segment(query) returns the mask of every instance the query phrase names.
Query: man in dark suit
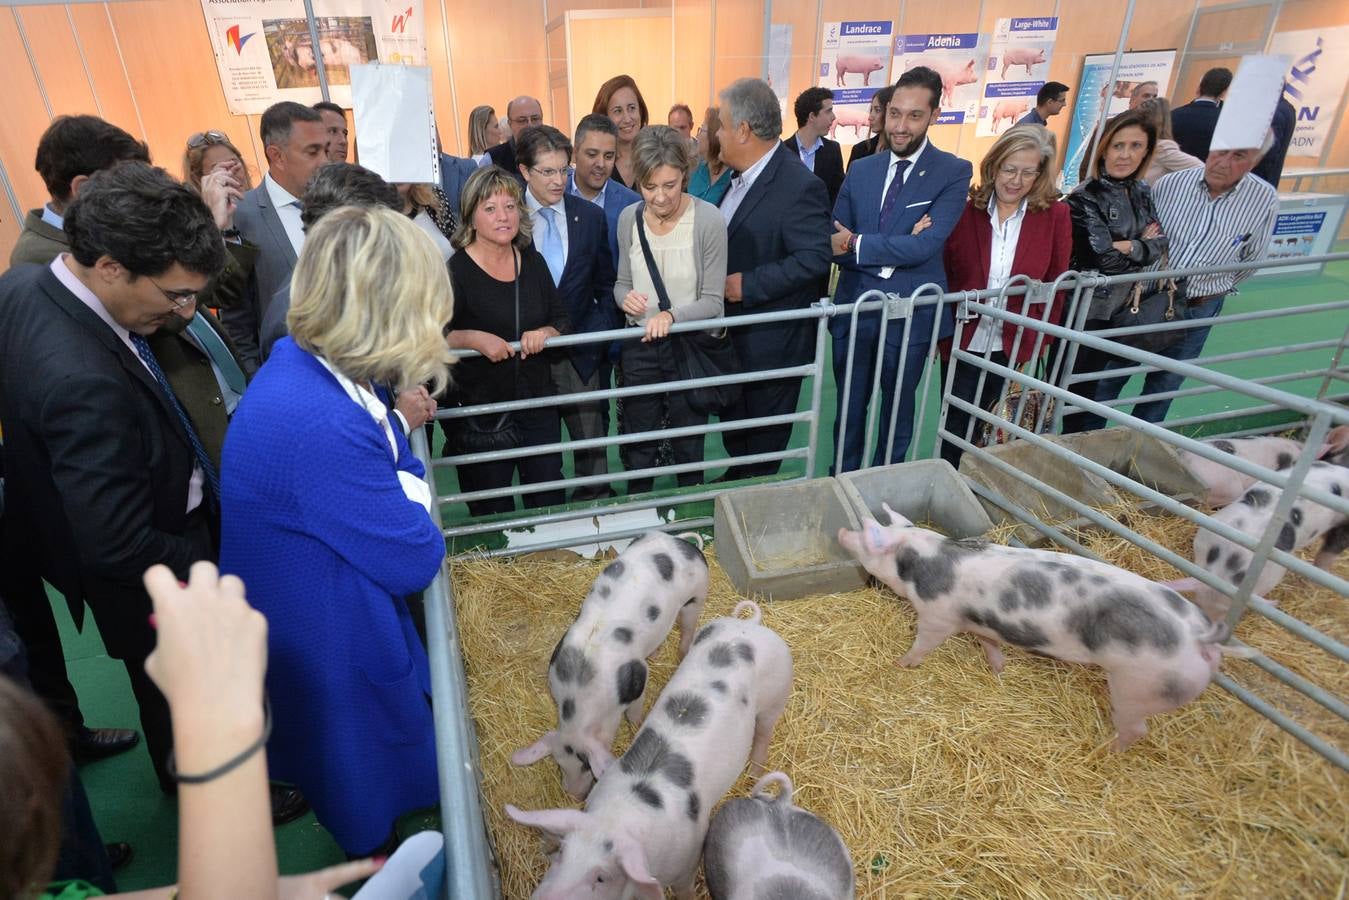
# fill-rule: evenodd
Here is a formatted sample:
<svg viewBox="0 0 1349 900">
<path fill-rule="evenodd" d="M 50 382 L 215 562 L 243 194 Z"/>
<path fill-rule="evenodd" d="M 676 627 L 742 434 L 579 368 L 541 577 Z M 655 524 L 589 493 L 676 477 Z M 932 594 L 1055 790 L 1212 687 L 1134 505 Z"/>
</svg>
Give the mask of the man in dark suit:
<svg viewBox="0 0 1349 900">
<path fill-rule="evenodd" d="M 823 87 L 812 87 L 802 92 L 795 100 L 794 111 L 799 130 L 784 142 L 790 152 L 797 156 L 805 166 L 824 182 L 827 189 L 830 208 L 835 202 L 844 179 L 844 168 L 840 144 L 827 138 L 835 120 L 832 91 Z"/>
<path fill-rule="evenodd" d="M 43 209 L 30 211 L 9 259 L 12 267 L 26 263 L 48 264 L 68 247 L 68 237 L 63 229 L 64 213 L 92 174 L 125 160 L 149 161 L 147 146 L 119 128 L 95 116 L 60 116 L 51 123 L 39 140 L 34 164 L 50 196 Z M 31 555 L 22 553 L 10 556 L 5 553 L 6 542 L 0 539 L 0 594 L 10 606 L 17 628 L 31 655 L 30 677 L 35 690 L 61 719 L 71 739 L 72 754 L 79 762 L 97 759 L 132 749 L 140 739 L 133 729 L 87 728 L 75 691 L 68 678 L 62 646 L 50 602 Z"/>
<path fill-rule="evenodd" d="M 260 326 L 273 297 L 289 280 L 303 243 L 300 199 L 313 173 L 326 162 L 327 131 L 320 112 L 288 100 L 269 107 L 260 119 L 260 136 L 270 169 L 260 185 L 242 196 L 234 213 L 234 223 L 243 240 L 259 249 L 246 293 L 237 304 L 222 309 L 222 322 L 234 342 L 250 375 L 262 364 L 259 342 Z"/>
<path fill-rule="evenodd" d="M 1281 93 L 1270 125 L 1274 142 L 1251 173 L 1264 180 L 1277 190 L 1287 153 L 1296 128 L 1296 109 L 1288 100 L 1286 94 Z"/>
<path fill-rule="evenodd" d="M 1172 112 L 1172 135 L 1182 151 L 1204 161 L 1207 157 L 1211 141 L 1218 119 L 1224 97 L 1233 77 L 1233 73 L 1225 67 L 1216 67 L 1205 72 L 1200 82 L 1196 99 L 1187 104 L 1174 108 Z"/>
<path fill-rule="evenodd" d="M 477 170 L 478 166 L 475 160 L 457 157 L 441 152 L 440 157 L 440 186 L 448 201 L 456 223 L 460 217 L 460 196 L 469 176 Z"/>
<path fill-rule="evenodd" d="M 518 172 L 526 182 L 525 204 L 532 223 L 532 242 L 547 264 L 575 334 L 618 328 L 618 310 L 613 301 L 615 274 L 604 213 L 592 203 L 565 192 L 572 147 L 566 135 L 549 125 L 525 128 L 517 137 Z M 574 347 L 552 360 L 553 382 L 559 394 L 580 394 L 608 387 L 606 360 L 607 343 Z M 560 409 L 571 441 L 605 438 L 609 433 L 608 401 L 580 402 Z M 575 474 L 579 477 L 608 475 L 606 448 L 573 451 Z M 612 496 L 612 489 L 603 482 L 576 487 L 570 499 L 584 501 Z"/>
<path fill-rule="evenodd" d="M 840 303 L 854 303 L 866 291 L 877 290 L 906 297 L 923 284 L 934 283 L 945 289 L 944 244 L 962 214 L 972 173 L 971 164 L 931 145 L 927 129 L 938 118 L 942 81 L 936 72 L 920 65 L 901 75 L 886 110 L 886 129 L 891 151 L 860 159 L 849 171 L 834 210 L 833 250 L 841 271 L 834 298 Z M 848 366 L 850 316 L 842 315 L 831 320 L 834 371 L 839 401 L 835 446 L 842 448 L 842 472 L 857 469 L 863 462 L 866 409 L 872 399 L 881 403 L 874 465 L 903 461 L 912 435 L 915 392 L 933 336 L 935 308 L 925 304 L 911 314 L 903 377 L 896 386 L 906 323 L 901 318 L 890 321 L 881 360 L 882 397 L 871 398 L 881 311 L 860 314 L 851 373 Z M 892 450 L 886 454 L 894 392 L 898 387 L 900 398 Z M 940 336 L 948 336 L 954 328 L 949 316 L 941 324 Z M 845 381 L 852 376 L 845 406 Z M 914 230 L 926 218 L 926 227 L 915 235 Z"/>
<path fill-rule="evenodd" d="M 512 135 L 510 139 L 489 149 L 480 163 L 480 167 L 496 164 L 515 177 L 520 179 L 517 156 L 517 141 L 521 132 L 526 128 L 541 125 L 543 121 L 541 104 L 535 97 L 521 96 L 510 101 L 507 105 L 507 119 Z"/>
<path fill-rule="evenodd" d="M 718 133 L 723 161 L 740 173 L 732 182 L 720 206 L 728 226 L 727 277 L 725 288 L 726 316 L 734 316 L 806 308 L 819 299 L 819 287 L 829 270 L 829 208 L 825 183 L 801 167 L 795 154 L 780 142 L 781 118 L 777 98 L 767 83 L 757 78 L 740 79 L 721 92 L 721 127 Z M 814 357 L 816 322 L 798 321 L 730 329 L 742 371 L 753 371 L 803 364 Z M 720 417 L 724 420 L 739 420 L 793 413 L 797 407 L 801 377 L 746 383 L 739 403 Z M 790 424 L 723 432 L 723 444 L 732 458 L 786 450 L 791 434 Z M 773 474 L 780 469 L 779 461 L 732 466 L 722 480 Z"/>
<path fill-rule="evenodd" d="M 161 785 L 170 792 L 175 786 L 165 767 L 172 741 L 167 704 L 144 671 L 144 661 L 154 645 L 150 602 L 140 578 L 153 563 L 167 564 L 184 578 L 192 561 L 212 558 L 208 511 L 217 474 L 144 338 L 192 307 L 196 294 L 225 263 L 221 235 L 198 197 L 160 171 L 141 163 L 128 163 L 93 176 L 65 215 L 71 250 L 46 266 L 20 266 L 0 278 L 0 426 L 4 430 L 8 512 L 15 527 L 6 529 L 5 539 L 36 559 L 44 577 L 65 595 L 78 625 L 88 603 L 110 655 L 123 660 L 140 707 L 142 727 Z"/>
<path fill-rule="evenodd" d="M 607 222 L 609 244 L 616 272 L 618 265 L 617 221 L 621 211 L 640 200 L 639 194 L 612 178 L 616 162 L 617 128 L 607 115 L 590 114 L 582 118 L 576 129 L 574 141 L 574 168 L 568 177 L 567 192 L 602 208 Z"/>
</svg>

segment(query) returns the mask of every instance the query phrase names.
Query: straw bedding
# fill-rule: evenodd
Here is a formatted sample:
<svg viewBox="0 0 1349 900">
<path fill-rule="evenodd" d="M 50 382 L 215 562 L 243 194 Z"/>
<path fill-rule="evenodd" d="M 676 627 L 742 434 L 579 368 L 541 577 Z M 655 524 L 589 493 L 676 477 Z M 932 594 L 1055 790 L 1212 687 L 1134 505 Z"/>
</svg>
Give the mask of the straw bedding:
<svg viewBox="0 0 1349 900">
<path fill-rule="evenodd" d="M 771 744 L 768 763 L 795 779 L 795 802 L 830 821 L 852 851 L 860 897 L 1344 897 L 1349 883 L 1349 778 L 1215 685 L 1183 710 L 1150 720 L 1150 733 L 1125 754 L 1114 754 L 1104 679 L 1099 669 L 1065 664 L 1009 648 L 1002 677 L 991 674 L 973 637 L 960 634 L 932 653 L 919 669 L 901 670 L 894 664 L 914 639 L 914 612 L 882 587 L 803 600 L 763 604 L 764 623 L 782 635 L 794 652 L 796 672 L 793 696 Z M 527 897 L 547 866 L 536 834 L 504 817 L 506 802 L 528 809 L 570 805 L 551 761 L 515 769 L 508 756 L 556 723 L 546 683 L 547 657 L 604 563 L 553 558 L 459 563 L 453 570 L 471 701 L 481 746 L 484 804 L 500 861 L 504 897 Z M 1340 695 L 1349 696 L 1346 667 L 1262 619 L 1247 616 L 1240 637 Z M 1290 575 L 1274 594 L 1288 611 L 1343 641 L 1349 638 L 1349 602 Z M 1078 534 L 1101 555 L 1150 577 L 1175 578 L 1175 571 L 1117 538 Z M 1187 556 L 1194 527 L 1174 518 L 1137 516 L 1134 526 Z M 712 587 L 704 619 L 727 614 L 738 598 L 710 552 Z M 653 661 L 647 707 L 674 669 L 676 641 L 672 636 Z M 1223 670 L 1248 685 L 1265 676 L 1245 661 L 1228 659 Z M 1305 720 L 1327 723 L 1332 715 L 1300 698 L 1287 706 Z M 1327 725 L 1321 731 L 1349 747 L 1349 737 Z M 620 753 L 634 732 L 624 723 L 617 742 Z M 753 782 L 746 774 L 732 791 L 744 796 Z"/>
</svg>

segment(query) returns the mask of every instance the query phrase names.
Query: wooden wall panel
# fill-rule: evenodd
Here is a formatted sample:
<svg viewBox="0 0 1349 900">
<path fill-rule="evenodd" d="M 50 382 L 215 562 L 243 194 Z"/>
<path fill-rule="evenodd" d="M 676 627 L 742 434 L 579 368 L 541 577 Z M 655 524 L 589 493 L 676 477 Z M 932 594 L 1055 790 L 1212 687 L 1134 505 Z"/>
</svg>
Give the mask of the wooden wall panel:
<svg viewBox="0 0 1349 900">
<path fill-rule="evenodd" d="M 761 77 L 763 70 L 763 0 L 717 0 L 715 7 L 715 30 L 713 76 L 714 91 L 719 90 L 740 77 Z"/>
<path fill-rule="evenodd" d="M 39 71 L 40 76 L 53 110 L 57 114 L 98 114 L 99 110 L 64 6 L 14 7 L 13 10 L 21 21 Z"/>
<path fill-rule="evenodd" d="M 0 10 L 0 59 L 5 60 L 5 86 L 4 123 L 0 130 L 0 158 L 4 159 L 6 172 L 22 207 L 26 210 L 41 206 L 49 198 L 43 183 L 33 167 L 37 142 L 51 120 L 40 96 L 37 80 L 29 63 L 11 10 Z M 0 247 L 0 266 L 7 264 L 11 243 Z M 9 203 L 4 202 L 4 215 L 10 217 Z"/>
<path fill-rule="evenodd" d="M 576 111 L 589 111 L 600 86 L 615 74 L 628 73 L 639 85 L 653 123 L 662 124 L 667 110 L 673 102 L 673 85 L 671 59 L 672 20 L 669 15 L 602 18 L 570 17 L 571 93 Z M 573 129 L 575 122 L 570 122 L 565 130 Z"/>
<path fill-rule="evenodd" d="M 473 107 L 456 107 L 457 99 L 448 57 L 448 50 L 444 38 L 441 0 L 424 0 L 424 19 L 426 31 L 427 63 L 431 70 L 434 115 L 443 151 L 452 155 L 468 156 L 467 118 Z M 349 145 L 354 148 L 354 141 Z"/>
<path fill-rule="evenodd" d="M 104 4 L 73 4 L 68 6 L 75 32 L 94 80 L 94 90 L 104 118 L 143 140 L 145 136 L 138 120 L 136 103 L 119 57 L 107 8 Z M 250 148 L 240 147 L 246 154 Z"/>
<path fill-rule="evenodd" d="M 542 0 L 446 0 L 449 22 L 450 57 L 454 67 L 454 82 L 459 108 L 465 118 L 474 105 L 490 104 L 504 117 L 507 103 L 518 95 L 534 96 L 547 105 L 547 56 L 545 48 L 545 20 Z M 428 42 L 442 39 L 437 35 L 428 35 Z M 465 140 L 460 152 L 467 152 Z"/>
<path fill-rule="evenodd" d="M 673 96 L 676 102 L 683 102 L 693 110 L 696 130 L 707 107 L 715 103 L 714 97 L 717 86 L 712 80 L 712 0 L 679 0 L 672 5 L 674 41 L 673 46 L 674 72 Z"/>
</svg>

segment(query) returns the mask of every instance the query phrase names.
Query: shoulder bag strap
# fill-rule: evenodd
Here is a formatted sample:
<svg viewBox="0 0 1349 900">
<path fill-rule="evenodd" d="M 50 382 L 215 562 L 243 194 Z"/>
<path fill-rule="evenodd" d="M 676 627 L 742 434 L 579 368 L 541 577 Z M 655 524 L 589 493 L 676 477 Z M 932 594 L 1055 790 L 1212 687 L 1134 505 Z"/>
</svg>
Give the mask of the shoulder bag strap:
<svg viewBox="0 0 1349 900">
<path fill-rule="evenodd" d="M 671 304 L 662 277 L 653 255 L 646 233 L 644 222 L 644 214 L 645 202 L 638 204 L 636 218 L 637 230 L 645 261 L 658 298 L 659 310 L 663 312 L 670 312 Z"/>
</svg>

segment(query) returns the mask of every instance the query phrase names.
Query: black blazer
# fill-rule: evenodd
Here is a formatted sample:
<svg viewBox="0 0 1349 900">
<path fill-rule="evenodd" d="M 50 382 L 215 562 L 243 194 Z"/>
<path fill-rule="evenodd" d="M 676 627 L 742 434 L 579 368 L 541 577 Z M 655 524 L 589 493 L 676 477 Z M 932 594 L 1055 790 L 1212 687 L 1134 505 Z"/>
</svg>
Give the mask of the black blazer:
<svg viewBox="0 0 1349 900">
<path fill-rule="evenodd" d="M 593 203 L 571 194 L 564 194 L 568 243 L 567 260 L 556 290 L 567 310 L 573 333 L 601 331 L 620 327 L 618 309 L 613 300 L 613 289 L 616 275 L 608 239 L 608 226 L 604 211 Z M 581 380 L 588 380 L 601 364 L 608 351 L 608 344 L 595 344 L 572 348 L 568 354 Z"/>
<path fill-rule="evenodd" d="M 0 277 L 0 424 L 3 428 L 7 490 L 7 541 L 20 541 L 39 563 L 42 575 L 66 596 L 77 625 L 82 624 L 84 600 L 93 608 L 107 649 L 114 658 L 148 650 L 154 639 L 145 619 L 151 608 L 140 578 L 149 566 L 163 562 L 184 578 L 191 563 L 210 554 L 186 535 L 188 486 L 194 460 L 188 439 L 161 388 L 127 345 L 44 266 L 23 265 Z"/>
<path fill-rule="evenodd" d="M 516 155 L 516 145 L 513 137 L 507 141 L 488 149 L 488 156 L 492 163 L 504 169 L 524 185 L 524 179 L 519 170 Z"/>
<path fill-rule="evenodd" d="M 784 144 L 778 146 L 734 213 L 728 227 L 727 273 L 741 273 L 743 301 L 726 303 L 726 316 L 805 308 L 819 299 L 819 287 L 831 267 L 830 208 L 824 182 L 802 166 L 798 155 Z M 815 329 L 814 320 L 761 325 L 730 329 L 743 368 L 750 370 L 801 364 L 813 358 Z"/>
<path fill-rule="evenodd" d="M 1198 99 L 1187 104 L 1174 108 L 1172 112 L 1172 133 L 1181 150 L 1202 160 L 1206 160 L 1212 138 L 1221 110 L 1221 104 L 1214 101 Z"/>
<path fill-rule="evenodd" d="M 822 180 L 827 188 L 829 204 L 831 209 L 836 200 L 844 179 L 844 169 L 840 144 L 825 137 L 821 146 L 816 153 L 814 164 L 814 174 Z M 783 142 L 796 159 L 800 162 L 800 150 L 796 135 L 792 136 Z"/>
</svg>

